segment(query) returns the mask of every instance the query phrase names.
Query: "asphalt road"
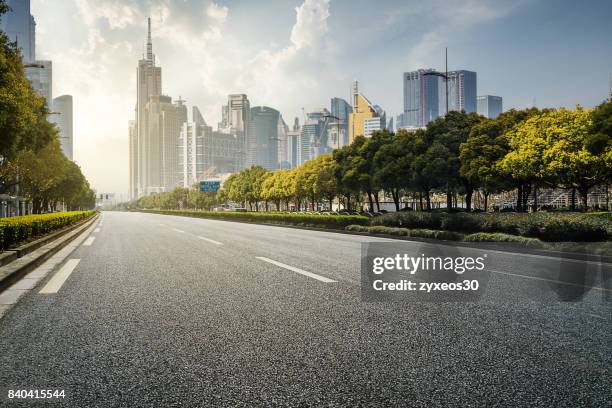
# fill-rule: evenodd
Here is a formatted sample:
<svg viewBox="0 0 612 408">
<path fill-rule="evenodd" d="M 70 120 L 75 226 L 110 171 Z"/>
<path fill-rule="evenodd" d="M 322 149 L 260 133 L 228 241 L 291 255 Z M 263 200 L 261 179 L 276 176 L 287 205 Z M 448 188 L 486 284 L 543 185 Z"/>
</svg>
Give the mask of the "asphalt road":
<svg viewBox="0 0 612 408">
<path fill-rule="evenodd" d="M 81 407 L 324 406 L 479 406 L 612 407 L 612 329 L 610 265 L 498 252 L 488 253 L 489 287 L 479 302 L 364 302 L 361 297 L 361 242 L 385 242 L 407 251 L 422 251 L 424 244 L 334 233 L 148 214 L 106 212 L 99 227 L 63 262 L 63 282 L 52 272 L 0 319 L 0 406 L 45 405 L 40 402 L 6 400 L 6 389 L 65 389 L 63 405 Z M 582 277 L 568 286 L 558 282 L 574 274 Z M 463 248 L 456 250 L 465 255 L 477 250 Z M 580 285 L 586 274 L 589 288 Z M 571 293 L 555 290 L 567 286 Z"/>
</svg>

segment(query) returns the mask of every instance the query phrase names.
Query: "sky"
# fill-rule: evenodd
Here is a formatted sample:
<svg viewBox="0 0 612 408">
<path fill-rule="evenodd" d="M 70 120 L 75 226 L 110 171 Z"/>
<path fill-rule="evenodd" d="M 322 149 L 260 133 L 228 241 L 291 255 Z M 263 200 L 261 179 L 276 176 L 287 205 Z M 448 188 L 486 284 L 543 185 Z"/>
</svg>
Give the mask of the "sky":
<svg viewBox="0 0 612 408">
<path fill-rule="evenodd" d="M 126 196 L 128 187 L 128 120 L 133 119 L 136 96 L 136 66 L 145 49 L 147 17 L 152 17 L 153 49 L 162 72 L 162 92 L 174 98 L 183 97 L 189 106 L 197 105 L 210 125 L 216 126 L 229 93 L 247 93 L 252 106 L 267 105 L 280 111 L 288 124 L 308 111 L 328 106 L 331 97 L 338 96 L 348 100 L 352 81 L 358 79 L 360 92 L 394 116 L 402 112 L 402 72 L 423 68 L 444 69 L 444 48 L 448 46 L 449 70 L 466 69 L 478 72 L 478 93 L 503 96 L 505 109 L 526 107 L 595 106 L 607 97 L 612 70 L 612 2 L 606 0 L 583 2 L 556 0 L 428 0 L 256 0 L 31 0 L 31 9 L 37 23 L 36 58 L 53 60 L 53 95 L 72 94 L 74 99 L 74 157 L 97 192 L 113 192 Z"/>
</svg>

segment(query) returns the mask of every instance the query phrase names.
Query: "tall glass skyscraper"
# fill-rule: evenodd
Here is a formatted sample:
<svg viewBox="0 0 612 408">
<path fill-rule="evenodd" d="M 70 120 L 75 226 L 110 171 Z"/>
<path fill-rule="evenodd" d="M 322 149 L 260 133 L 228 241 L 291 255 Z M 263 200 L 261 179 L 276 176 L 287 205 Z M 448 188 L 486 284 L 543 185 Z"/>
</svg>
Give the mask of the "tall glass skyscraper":
<svg viewBox="0 0 612 408">
<path fill-rule="evenodd" d="M 279 111 L 266 106 L 258 106 L 250 109 L 250 118 L 247 131 L 247 167 L 254 165 L 259 165 L 269 170 L 278 169 L 279 165 L 278 160 L 278 132 L 280 116 Z"/>
<path fill-rule="evenodd" d="M 53 106 L 52 108 L 55 114 L 49 118 L 58 126 L 61 146 L 63 152 L 68 159 L 73 160 L 73 99 L 71 95 L 63 95 L 53 99 Z"/>
<path fill-rule="evenodd" d="M 17 42 L 18 46 L 21 49 L 23 60 L 27 63 L 35 60 L 35 22 L 33 17 L 30 12 L 30 0 L 8 0 L 7 3 L 11 10 L 0 18 L 0 29 L 5 32 L 10 41 Z"/>
<path fill-rule="evenodd" d="M 408 72 L 403 73 L 403 82 L 404 112 L 397 119 L 396 128 L 407 128 L 424 127 L 428 123 L 438 117 L 440 113 L 440 91 L 443 87 L 442 78 L 433 74 L 438 73 L 432 69 L 420 69 L 416 71 Z"/>
<path fill-rule="evenodd" d="M 459 70 L 455 71 L 449 71 L 448 74 L 449 110 L 453 111 L 454 110 L 458 111 L 463 110 L 468 113 L 477 111 L 477 106 L 476 102 L 477 94 L 477 76 L 476 72 L 464 70 Z M 441 106 L 445 106 L 445 94 L 444 83 L 441 90 L 440 97 Z M 444 112 L 446 108 L 441 108 L 440 113 Z"/>
</svg>

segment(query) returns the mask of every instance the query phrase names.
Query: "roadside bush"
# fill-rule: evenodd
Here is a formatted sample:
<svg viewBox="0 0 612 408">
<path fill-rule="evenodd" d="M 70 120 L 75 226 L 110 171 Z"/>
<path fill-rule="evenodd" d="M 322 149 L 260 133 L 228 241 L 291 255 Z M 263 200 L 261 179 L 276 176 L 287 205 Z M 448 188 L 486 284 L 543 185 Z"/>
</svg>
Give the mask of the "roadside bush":
<svg viewBox="0 0 612 408">
<path fill-rule="evenodd" d="M 484 232 L 501 233 L 531 237 L 553 242 L 564 241 L 591 242 L 609 240 L 612 235 L 612 220 L 610 213 L 598 214 L 554 213 L 541 212 L 528 214 L 524 213 L 486 213 L 480 214 L 450 213 L 403 212 L 383 215 L 372 220 L 372 225 L 380 225 L 390 227 L 437 229 L 465 233 Z"/>
<path fill-rule="evenodd" d="M 283 213 L 247 212 L 183 211 L 179 210 L 145 210 L 144 212 L 173 215 L 234 221 L 275 224 L 292 225 L 337 229 L 343 229 L 347 226 L 352 224 L 361 225 L 368 225 L 370 218 L 363 216 L 320 215 Z"/>
<path fill-rule="evenodd" d="M 74 211 L 68 212 L 41 214 L 6 218 L 0 219 L 0 249 L 5 250 L 69 225 L 94 215 L 96 211 Z"/>
<path fill-rule="evenodd" d="M 357 225 L 350 225 L 345 229 L 349 231 L 365 232 L 377 234 L 383 234 L 400 236 L 424 238 L 443 240 L 461 241 L 463 238 L 463 234 L 455 232 L 441 230 L 419 229 L 398 228 L 382 226 L 373 226 L 369 227 Z"/>
<path fill-rule="evenodd" d="M 502 233 L 486 233 L 480 232 L 471 234 L 465 236 L 464 241 L 469 242 L 500 242 L 515 243 L 525 247 L 532 248 L 542 249 L 547 246 L 540 240 L 536 238 L 530 238 L 513 235 Z"/>
</svg>

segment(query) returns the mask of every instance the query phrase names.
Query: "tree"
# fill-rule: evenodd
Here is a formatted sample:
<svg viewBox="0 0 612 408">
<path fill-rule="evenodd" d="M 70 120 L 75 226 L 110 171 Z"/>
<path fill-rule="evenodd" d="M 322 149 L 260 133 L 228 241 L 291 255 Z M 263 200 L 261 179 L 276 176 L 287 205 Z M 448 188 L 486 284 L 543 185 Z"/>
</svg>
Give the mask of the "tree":
<svg viewBox="0 0 612 408">
<path fill-rule="evenodd" d="M 414 136 L 401 129 L 389 142 L 384 144 L 379 148 L 374 157 L 374 183 L 391 194 L 396 210 L 400 211 L 400 198 L 402 190 L 406 189 L 410 186 L 412 179 L 411 165 L 414 160 L 414 153 L 413 148 Z"/>
<path fill-rule="evenodd" d="M 443 160 L 447 161 L 444 165 L 445 173 L 443 184 L 436 187 L 442 187 L 446 190 L 447 200 L 447 209 L 450 211 L 453 207 L 453 193 L 461 186 L 466 194 L 466 203 L 469 210 L 471 203 L 471 199 L 474 187 L 469 181 L 460 175 L 460 145 L 466 141 L 473 127 L 481 121 L 483 118 L 475 113 L 467 113 L 464 111 L 452 111 L 447 113 L 444 117 L 440 117 L 428 124 L 425 133 L 426 139 L 430 146 L 443 146 L 444 148 L 437 147 L 428 153 L 430 158 L 438 161 Z M 435 157 L 431 156 L 435 151 L 443 155 L 440 157 Z"/>
<path fill-rule="evenodd" d="M 333 199 L 337 193 L 337 183 L 335 175 L 335 170 L 336 164 L 331 153 L 318 156 L 315 160 L 315 165 L 316 177 L 314 187 L 314 192 L 317 197 L 322 198 L 326 198 L 329 202 L 329 208 L 332 209 Z"/>
<path fill-rule="evenodd" d="M 299 198 L 309 198 L 312 211 L 315 211 L 317 206 L 318 196 L 315 187 L 317 176 L 317 164 L 315 160 L 308 160 L 301 165 L 296 171 L 296 193 Z"/>
<path fill-rule="evenodd" d="M 488 198 L 490 194 L 510 187 L 510 181 L 508 177 L 501 172 L 496 163 L 503 158 L 508 151 L 508 146 L 503 131 L 502 123 L 496 120 L 486 119 L 472 127 L 470 134 L 466 142 L 460 144 L 460 175 L 467 180 L 473 186 L 482 190 L 484 197 L 484 210 L 487 211 L 488 207 Z"/>
<path fill-rule="evenodd" d="M 526 120 L 508 134 L 511 151 L 500 161 L 500 166 L 516 178 L 538 180 L 543 180 L 552 185 L 559 185 L 569 188 L 575 188 L 581 195 L 583 207 L 586 211 L 588 193 L 591 188 L 605 181 L 612 170 L 612 156 L 608 147 L 598 154 L 593 154 L 587 147 L 591 137 L 592 123 L 591 112 L 578 107 L 574 111 L 563 109 L 547 111 Z"/>
</svg>

